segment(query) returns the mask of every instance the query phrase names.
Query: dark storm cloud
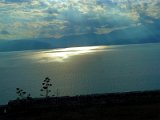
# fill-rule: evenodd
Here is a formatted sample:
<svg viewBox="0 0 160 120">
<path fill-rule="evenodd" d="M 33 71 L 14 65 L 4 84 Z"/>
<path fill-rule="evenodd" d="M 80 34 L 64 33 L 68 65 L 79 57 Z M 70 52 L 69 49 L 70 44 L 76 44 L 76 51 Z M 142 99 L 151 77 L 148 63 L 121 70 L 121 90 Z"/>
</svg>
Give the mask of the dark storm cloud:
<svg viewBox="0 0 160 120">
<path fill-rule="evenodd" d="M 7 31 L 5 30 L 1 30 L 3 31 L 0 31 L 0 34 L 7 35 L 11 34 Z"/>
<path fill-rule="evenodd" d="M 5 2 L 12 2 L 15 3 L 13 2 L 18 3 L 27 2 L 31 2 L 33 0 L 5 0 Z"/>
</svg>

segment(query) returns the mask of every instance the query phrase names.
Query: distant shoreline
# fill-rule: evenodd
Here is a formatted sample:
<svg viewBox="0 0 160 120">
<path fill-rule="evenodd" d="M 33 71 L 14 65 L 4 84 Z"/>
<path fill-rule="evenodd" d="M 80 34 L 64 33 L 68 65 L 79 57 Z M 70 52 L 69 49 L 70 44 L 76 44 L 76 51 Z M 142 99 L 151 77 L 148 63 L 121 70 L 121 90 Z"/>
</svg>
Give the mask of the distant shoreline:
<svg viewBox="0 0 160 120">
<path fill-rule="evenodd" d="M 32 51 L 36 51 L 34 52 L 42 51 L 46 51 L 56 49 L 61 49 L 70 48 L 74 47 L 72 48 L 77 47 L 85 47 L 100 46 L 126 46 L 131 45 L 129 46 L 134 45 L 155 45 L 160 44 L 160 42 L 148 42 L 144 43 L 133 43 L 119 44 L 103 44 L 91 45 L 93 44 L 89 45 L 80 45 L 66 46 L 61 46 L 63 47 L 60 46 L 56 47 L 58 46 L 46 48 L 33 48 L 27 49 L 29 48 L 25 49 L 13 49 L 9 48 L 6 50 L 1 50 L 0 48 L 0 53 L 7 52 L 17 52 Z"/>
</svg>

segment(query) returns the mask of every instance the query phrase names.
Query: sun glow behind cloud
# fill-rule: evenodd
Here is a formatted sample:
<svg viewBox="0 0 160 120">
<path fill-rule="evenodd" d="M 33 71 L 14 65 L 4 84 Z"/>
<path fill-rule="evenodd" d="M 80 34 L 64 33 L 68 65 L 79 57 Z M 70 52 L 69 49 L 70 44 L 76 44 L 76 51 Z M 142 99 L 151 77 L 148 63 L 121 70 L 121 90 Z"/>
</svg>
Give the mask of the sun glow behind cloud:
<svg viewBox="0 0 160 120">
<path fill-rule="evenodd" d="M 91 33 L 100 34 L 107 34 L 113 31 L 118 30 L 125 29 L 129 27 L 132 27 L 138 24 L 144 25 L 149 23 L 150 24 L 154 23 L 154 20 L 160 19 L 160 9 L 159 0 L 99 0 L 0 0 L 0 14 L 1 18 L 0 19 L 0 39 L 23 39 L 46 38 L 59 38 L 72 35 L 87 34 Z"/>
</svg>

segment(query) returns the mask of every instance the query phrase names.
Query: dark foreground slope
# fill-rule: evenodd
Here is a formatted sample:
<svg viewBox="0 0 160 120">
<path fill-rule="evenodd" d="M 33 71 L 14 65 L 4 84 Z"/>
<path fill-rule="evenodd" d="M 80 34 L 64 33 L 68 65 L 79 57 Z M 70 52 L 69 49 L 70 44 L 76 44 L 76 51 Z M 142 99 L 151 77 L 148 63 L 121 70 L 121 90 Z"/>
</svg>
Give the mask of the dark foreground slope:
<svg viewBox="0 0 160 120">
<path fill-rule="evenodd" d="M 3 108 L 5 108 L 7 113 L 1 114 L 0 120 L 55 120 L 108 120 L 160 120 L 160 91 L 152 91 L 148 92 L 141 92 L 109 94 L 87 95 L 85 96 L 63 97 L 58 98 L 36 99 L 32 99 L 17 101 L 13 101 L 9 102 L 7 106 L 3 106 Z"/>
</svg>

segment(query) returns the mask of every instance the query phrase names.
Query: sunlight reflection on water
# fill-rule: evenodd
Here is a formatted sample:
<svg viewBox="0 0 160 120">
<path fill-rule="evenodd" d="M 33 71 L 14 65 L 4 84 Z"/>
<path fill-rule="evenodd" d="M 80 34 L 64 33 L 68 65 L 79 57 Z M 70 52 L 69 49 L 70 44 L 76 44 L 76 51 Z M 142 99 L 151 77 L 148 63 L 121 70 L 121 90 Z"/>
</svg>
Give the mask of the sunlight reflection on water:
<svg viewBox="0 0 160 120">
<path fill-rule="evenodd" d="M 40 52 L 36 52 L 36 54 L 35 54 L 30 58 L 35 59 L 37 59 L 38 62 L 64 62 L 68 59 L 74 56 L 78 55 L 82 55 L 91 54 L 97 52 L 109 50 L 109 49 L 106 48 L 110 48 L 112 47 L 104 46 L 88 46 L 90 47 L 86 46 L 88 47 L 75 47 L 69 48 L 57 49 L 44 51 Z"/>
</svg>

